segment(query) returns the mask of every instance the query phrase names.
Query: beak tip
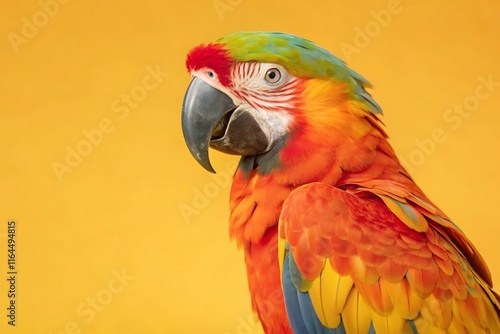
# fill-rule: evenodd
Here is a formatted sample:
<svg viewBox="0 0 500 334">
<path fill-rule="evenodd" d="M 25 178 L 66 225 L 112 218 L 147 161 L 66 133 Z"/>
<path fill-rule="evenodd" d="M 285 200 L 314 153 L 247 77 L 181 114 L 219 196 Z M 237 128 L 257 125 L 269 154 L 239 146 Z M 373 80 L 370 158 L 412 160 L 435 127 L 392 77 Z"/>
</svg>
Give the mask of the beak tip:
<svg viewBox="0 0 500 334">
<path fill-rule="evenodd" d="M 212 166 L 209 158 L 208 149 L 209 148 L 204 145 L 191 145 L 186 141 L 187 145 L 192 156 L 200 166 L 204 168 L 207 171 L 211 173 L 216 173 L 213 167 Z"/>
<path fill-rule="evenodd" d="M 223 115 L 236 106 L 227 95 L 212 87 L 200 79 L 195 77 L 191 82 L 185 95 L 182 107 L 181 125 L 185 141 L 190 152 L 197 162 L 206 170 L 211 173 L 216 173 L 211 165 L 208 154 L 208 149 L 212 132 L 214 127 Z"/>
<path fill-rule="evenodd" d="M 206 170 L 211 173 L 216 174 L 216 172 L 212 166 L 210 162 L 207 157 L 207 159 L 202 159 L 198 160 L 197 158 L 198 163 Z"/>
</svg>

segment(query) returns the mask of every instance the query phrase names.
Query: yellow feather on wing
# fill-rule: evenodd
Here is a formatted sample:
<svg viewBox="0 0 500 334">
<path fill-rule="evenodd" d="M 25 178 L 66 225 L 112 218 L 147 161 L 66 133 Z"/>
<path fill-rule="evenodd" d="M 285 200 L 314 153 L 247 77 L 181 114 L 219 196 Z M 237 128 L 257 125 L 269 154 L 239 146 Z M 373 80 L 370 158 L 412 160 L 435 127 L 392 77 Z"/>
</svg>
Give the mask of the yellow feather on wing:
<svg viewBox="0 0 500 334">
<path fill-rule="evenodd" d="M 397 312 L 393 312 L 389 315 L 383 316 L 373 310 L 372 309 L 371 315 L 373 323 L 374 328 L 376 333 L 397 334 L 404 333 L 404 328 L 408 327 L 407 320 L 403 319 Z M 411 331 L 407 333 L 414 333 Z"/>
<path fill-rule="evenodd" d="M 353 286 L 353 282 L 351 278 L 347 276 L 341 276 L 333 270 L 327 262 L 319 278 L 314 281 L 309 292 L 313 306 L 322 324 L 327 327 L 331 328 L 335 328 L 339 326 L 341 321 L 341 313 L 344 308 L 345 302 Z"/>
<path fill-rule="evenodd" d="M 357 289 L 354 287 L 351 291 L 346 301 L 344 310 L 342 314 L 343 323 L 347 334 L 364 333 L 368 333 L 371 323 L 371 308 L 364 300 Z"/>
</svg>

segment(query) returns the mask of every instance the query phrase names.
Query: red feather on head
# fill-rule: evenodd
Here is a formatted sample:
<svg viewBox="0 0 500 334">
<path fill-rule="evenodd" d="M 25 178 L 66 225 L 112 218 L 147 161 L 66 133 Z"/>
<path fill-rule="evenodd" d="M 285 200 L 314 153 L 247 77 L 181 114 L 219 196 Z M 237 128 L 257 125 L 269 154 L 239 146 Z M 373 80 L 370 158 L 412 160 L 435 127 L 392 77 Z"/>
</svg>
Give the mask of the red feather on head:
<svg viewBox="0 0 500 334">
<path fill-rule="evenodd" d="M 229 55 L 229 52 L 220 44 L 211 43 L 206 45 L 202 44 L 193 48 L 187 55 L 186 61 L 186 65 L 188 72 L 195 71 L 205 67 L 211 69 L 218 77 L 221 84 L 227 87 L 230 83 L 230 73 L 231 67 L 234 61 Z"/>
</svg>

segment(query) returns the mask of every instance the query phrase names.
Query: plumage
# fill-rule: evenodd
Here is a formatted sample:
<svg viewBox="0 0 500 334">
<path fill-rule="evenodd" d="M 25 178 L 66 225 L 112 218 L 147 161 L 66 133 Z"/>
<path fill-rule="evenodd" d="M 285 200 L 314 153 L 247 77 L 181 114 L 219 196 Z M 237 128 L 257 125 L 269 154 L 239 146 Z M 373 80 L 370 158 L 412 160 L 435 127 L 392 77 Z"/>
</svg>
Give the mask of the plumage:
<svg viewBox="0 0 500 334">
<path fill-rule="evenodd" d="M 256 154 L 244 154 L 235 173 L 230 198 L 230 235 L 244 251 L 253 308 L 267 333 L 500 333 L 500 301 L 492 287 L 491 275 L 483 258 L 461 230 L 424 194 L 401 164 L 387 140 L 387 135 L 379 118 L 383 111 L 367 91 L 368 81 L 326 50 L 303 38 L 283 33 L 241 32 L 224 37 L 213 43 L 198 46 L 188 53 L 186 64 L 190 73 L 230 97 L 236 106 L 232 111 L 220 111 L 221 119 L 231 123 L 239 107 L 244 105 L 259 125 L 256 131 L 271 143 L 265 150 Z M 232 142 L 229 125 L 225 133 L 227 144 Z M 211 131 L 216 124 L 208 124 L 205 131 Z M 238 147 L 252 143 L 236 142 Z"/>
</svg>

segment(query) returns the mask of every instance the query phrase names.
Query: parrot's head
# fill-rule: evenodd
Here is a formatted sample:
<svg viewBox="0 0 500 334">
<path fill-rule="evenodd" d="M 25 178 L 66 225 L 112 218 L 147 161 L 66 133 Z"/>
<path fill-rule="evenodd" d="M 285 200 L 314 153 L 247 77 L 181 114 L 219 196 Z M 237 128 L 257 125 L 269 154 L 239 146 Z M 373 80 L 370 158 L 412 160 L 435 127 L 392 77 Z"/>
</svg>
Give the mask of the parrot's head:
<svg viewBox="0 0 500 334">
<path fill-rule="evenodd" d="M 350 69 L 340 60 L 324 49 L 305 39 L 289 34 L 270 32 L 239 32 L 224 37 L 213 43 L 197 46 L 188 53 L 186 61 L 187 70 L 194 77 L 185 95 L 182 113 L 182 127 L 186 143 L 194 158 L 208 171 L 214 172 L 208 157 L 208 147 L 227 153 L 255 158 L 251 168 L 255 168 L 256 160 L 268 164 L 262 169 L 268 172 L 274 168 L 278 168 L 286 161 L 292 161 L 328 141 L 333 136 L 350 141 L 362 136 L 368 124 L 379 123 L 376 114 L 381 114 L 381 109 L 364 88 L 370 85 L 363 77 Z M 353 119 L 365 119 L 365 123 L 353 122 Z"/>
</svg>

